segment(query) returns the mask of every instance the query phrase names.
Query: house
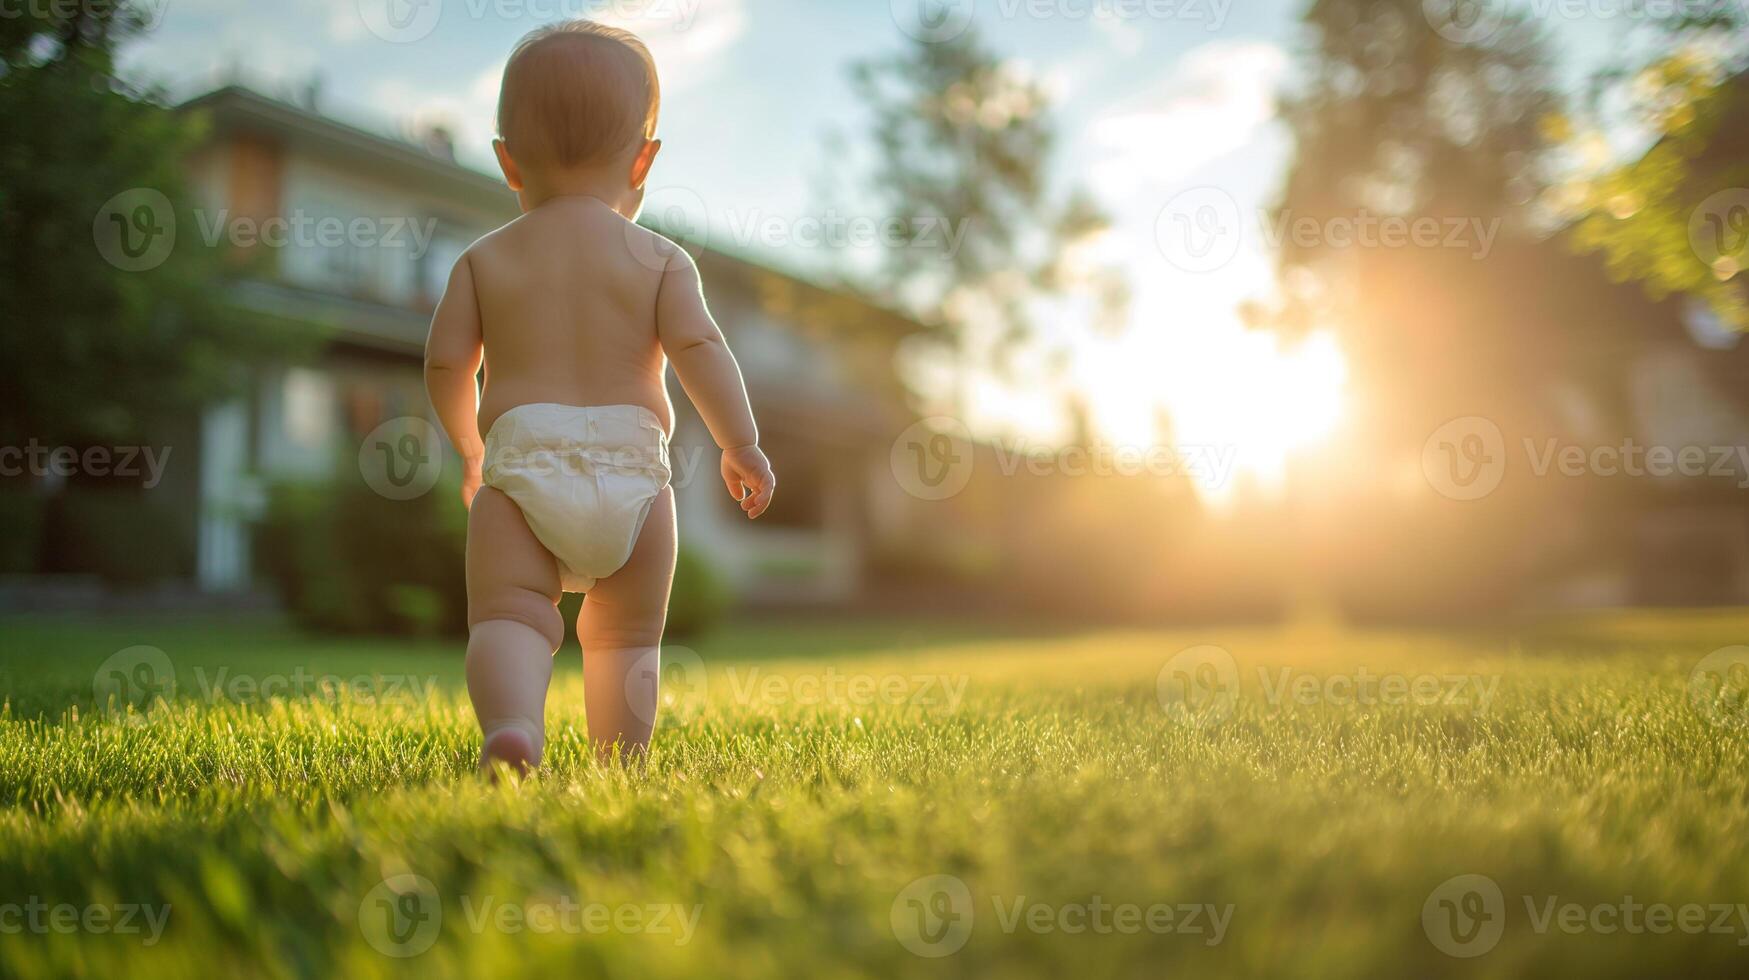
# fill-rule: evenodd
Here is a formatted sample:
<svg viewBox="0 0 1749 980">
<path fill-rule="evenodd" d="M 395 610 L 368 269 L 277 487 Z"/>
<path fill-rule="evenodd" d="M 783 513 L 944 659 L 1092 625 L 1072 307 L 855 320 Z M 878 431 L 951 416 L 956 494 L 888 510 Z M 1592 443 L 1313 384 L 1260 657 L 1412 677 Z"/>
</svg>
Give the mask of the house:
<svg viewBox="0 0 1749 980">
<path fill-rule="evenodd" d="M 309 326 L 327 337 L 315 361 L 271 370 L 245 398 L 209 409 L 200 423 L 196 578 L 203 591 L 245 591 L 255 586 L 250 537 L 270 481 L 327 476 L 381 421 L 429 414 L 420 365 L 430 315 L 456 259 L 472 240 L 518 215 L 516 200 L 498 179 L 457 164 L 441 132 L 421 145 L 339 121 L 314 109 L 233 84 L 190 100 L 183 108 L 208 118 L 209 139 L 190 161 L 205 238 L 229 241 L 244 257 L 233 300 L 249 311 Z M 711 439 L 675 385 L 677 506 L 685 545 L 718 570 L 743 599 L 758 602 L 828 602 L 849 599 L 862 587 L 884 528 L 903 519 L 908 498 L 887 470 L 892 437 L 909 422 L 892 364 L 896 347 L 919 325 L 877 305 L 719 250 L 695 252 L 716 315 L 742 365 L 761 425 L 764 445 L 782 475 L 782 491 L 754 534 L 720 485 Z M 369 240 L 336 231 L 361 219 Z"/>
</svg>

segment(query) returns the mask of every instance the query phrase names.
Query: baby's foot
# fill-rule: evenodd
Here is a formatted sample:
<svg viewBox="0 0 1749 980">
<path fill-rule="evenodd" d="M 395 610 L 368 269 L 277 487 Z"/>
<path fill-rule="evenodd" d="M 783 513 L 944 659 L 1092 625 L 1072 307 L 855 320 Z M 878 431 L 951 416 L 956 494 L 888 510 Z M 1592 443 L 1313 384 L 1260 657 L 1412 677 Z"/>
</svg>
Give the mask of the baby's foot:
<svg viewBox="0 0 1749 980">
<path fill-rule="evenodd" d="M 539 755 L 530 736 L 517 728 L 503 728 L 486 736 L 480 765 L 481 771 L 496 781 L 501 764 L 520 777 L 528 775 L 539 763 Z"/>
</svg>

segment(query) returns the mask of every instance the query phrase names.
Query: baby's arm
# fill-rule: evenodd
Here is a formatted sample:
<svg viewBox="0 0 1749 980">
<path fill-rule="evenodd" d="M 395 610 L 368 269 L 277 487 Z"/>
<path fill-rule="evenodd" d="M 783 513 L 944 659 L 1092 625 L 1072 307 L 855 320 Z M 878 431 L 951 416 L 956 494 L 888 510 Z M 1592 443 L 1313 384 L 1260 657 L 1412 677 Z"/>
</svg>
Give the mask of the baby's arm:
<svg viewBox="0 0 1749 980">
<path fill-rule="evenodd" d="M 768 460 L 758 446 L 758 433 L 739 367 L 706 306 L 696 265 L 687 253 L 676 247 L 665 269 L 659 289 L 656 314 L 659 340 L 685 390 L 723 453 L 721 469 L 726 486 L 750 518 L 758 518 L 768 507 L 776 485 Z"/>
<path fill-rule="evenodd" d="M 478 429 L 478 394 L 476 379 L 483 357 L 483 342 L 476 294 L 468 257 L 465 253 L 454 267 L 445 293 L 434 314 L 425 354 L 425 378 L 429 398 L 452 444 L 458 449 L 463 461 L 462 501 L 468 506 L 481 484 L 481 470 L 484 448 Z"/>
</svg>

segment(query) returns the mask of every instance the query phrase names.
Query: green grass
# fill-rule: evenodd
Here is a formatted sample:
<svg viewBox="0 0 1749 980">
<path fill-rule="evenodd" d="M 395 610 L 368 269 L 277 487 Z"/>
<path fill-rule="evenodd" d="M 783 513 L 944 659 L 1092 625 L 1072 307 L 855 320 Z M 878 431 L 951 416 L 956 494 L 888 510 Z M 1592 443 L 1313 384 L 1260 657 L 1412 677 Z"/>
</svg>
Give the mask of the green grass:
<svg viewBox="0 0 1749 980">
<path fill-rule="evenodd" d="M 674 674 L 648 769 L 630 773 L 589 762 L 575 646 L 565 649 L 549 706 L 549 767 L 537 782 L 491 789 L 471 776 L 478 745 L 455 644 L 323 640 L 252 622 L 4 620 L 0 636 L 0 975 L 494 975 L 521 972 L 607 976 L 1350 976 L 1740 974 L 1749 954 L 1749 925 L 1731 908 L 1730 933 L 1537 930 L 1546 905 L 1749 904 L 1749 720 L 1742 667 L 1716 701 L 1691 699 L 1690 673 L 1707 652 L 1749 638 L 1749 614 L 1579 618 L 1484 634 L 1252 629 L 1034 634 L 925 623 L 763 622 L 694 643 L 707 672 Z M 1430 940 L 1422 910 L 1451 877 L 1486 875 L 1502 892 L 1499 942 L 1474 959 L 1448 956 Z M 1217 644 L 1235 657 L 1241 692 L 1193 713 L 1159 694 L 1162 669 L 1195 644 Z M 99 703 L 93 681 L 107 657 L 145 643 L 174 662 L 173 697 L 138 709 Z M 1465 704 L 1353 704 L 1318 693 L 1363 669 L 1373 675 L 1479 677 Z M 158 941 L 92 929 L 17 931 L 31 902 L 73 907 L 169 906 Z M 1217 942 L 1204 912 L 1200 931 L 1066 932 L 1091 903 L 1142 927 L 1150 907 L 1207 906 L 1227 915 Z M 913 899 L 961 916 L 964 946 L 940 958 L 921 957 Z M 330 697 L 314 686 L 263 699 L 247 686 L 297 674 L 341 678 L 366 696 Z M 416 913 L 395 946 L 384 901 Z M 964 884 L 940 897 L 918 879 L 939 874 Z M 566 928 L 534 932 L 544 910 L 559 909 Z M 1268 697 L 1309 686 L 1308 704 Z M 225 696 L 207 691 L 223 667 Z"/>
</svg>

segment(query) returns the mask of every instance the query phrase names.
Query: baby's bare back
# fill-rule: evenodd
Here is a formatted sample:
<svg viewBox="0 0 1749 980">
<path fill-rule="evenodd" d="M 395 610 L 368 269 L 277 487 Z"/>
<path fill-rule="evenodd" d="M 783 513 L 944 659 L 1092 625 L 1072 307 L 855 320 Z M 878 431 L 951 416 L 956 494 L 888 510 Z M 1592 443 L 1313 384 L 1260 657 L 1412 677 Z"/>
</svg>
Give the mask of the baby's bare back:
<svg viewBox="0 0 1749 980">
<path fill-rule="evenodd" d="M 486 433 L 501 414 L 522 404 L 551 403 L 581 406 L 628 404 L 649 408 L 672 430 L 672 409 L 663 380 L 666 360 L 657 336 L 656 307 L 662 279 L 661 254 L 667 243 L 592 198 L 559 198 L 548 202 L 477 242 L 468 252 L 479 308 L 486 374 L 478 417 L 479 432 Z"/>
</svg>

